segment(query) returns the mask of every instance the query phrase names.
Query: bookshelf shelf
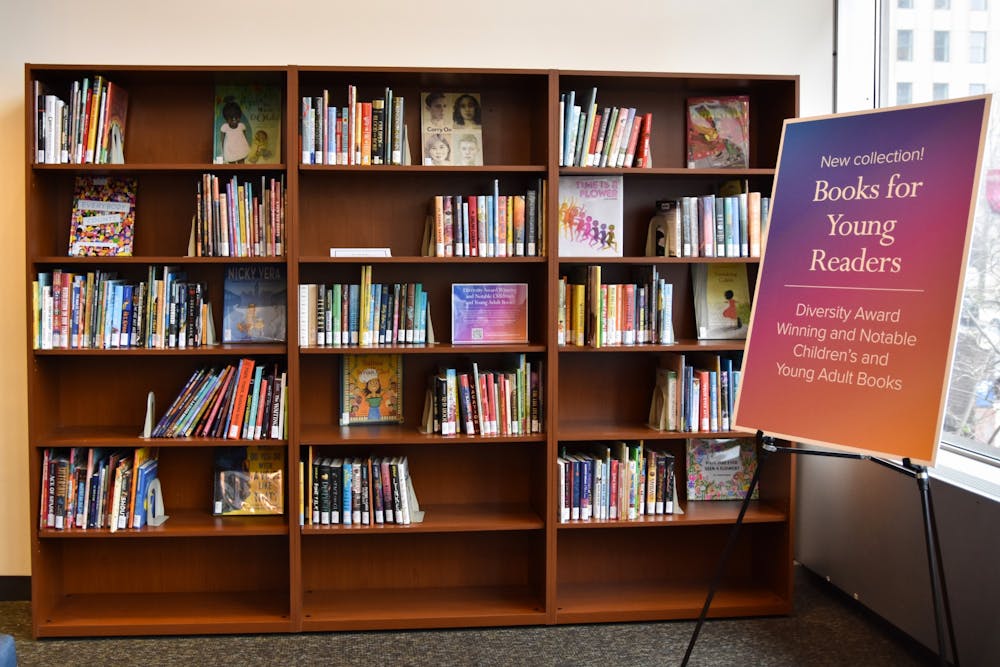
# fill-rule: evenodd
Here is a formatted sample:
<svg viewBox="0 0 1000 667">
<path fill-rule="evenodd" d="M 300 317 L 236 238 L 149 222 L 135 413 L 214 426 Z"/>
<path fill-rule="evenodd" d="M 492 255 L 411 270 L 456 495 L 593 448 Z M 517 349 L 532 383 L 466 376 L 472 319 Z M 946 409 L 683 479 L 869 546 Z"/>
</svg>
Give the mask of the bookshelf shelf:
<svg viewBox="0 0 1000 667">
<path fill-rule="evenodd" d="M 656 365 L 677 354 L 741 355 L 743 340 L 698 340 L 693 310 L 691 266 L 724 262 L 746 264 L 752 284 L 759 258 L 645 257 L 647 225 L 656 200 L 712 192 L 734 178 L 761 192 L 771 191 L 783 120 L 798 115 L 798 80 L 795 76 L 417 67 L 25 65 L 28 454 L 33 585 L 33 634 L 38 637 L 290 632 L 530 625 L 696 618 L 701 609 L 711 572 L 739 512 L 736 502 L 689 502 L 682 487 L 677 502 L 686 514 L 613 521 L 559 523 L 557 513 L 557 460 L 566 447 L 640 439 L 672 454 L 682 466 L 687 437 L 746 437 L 742 432 L 687 433 L 652 430 L 646 424 Z M 111 271 L 128 281 L 145 281 L 149 267 L 177 266 L 207 288 L 216 330 L 222 331 L 224 277 L 234 265 L 282 268 L 287 287 L 286 342 L 165 349 L 33 349 L 32 282 L 43 272 Z M 167 522 L 136 530 L 39 528 L 46 453 L 84 448 L 127 450 L 156 446 Z M 249 358 L 287 368 L 287 420 L 283 439 L 140 438 L 148 393 L 155 392 L 158 418 L 196 370 Z M 560 346 L 556 340 L 561 275 L 597 263 L 615 281 L 651 264 L 674 285 L 674 345 Z M 432 315 L 436 344 L 357 347 L 299 346 L 299 285 L 357 283 L 364 265 L 372 265 L 372 283 L 422 283 Z M 790 612 L 794 468 L 775 460 L 764 473 L 711 614 L 720 617 Z M 526 435 L 438 435 L 422 432 L 427 384 L 442 368 L 508 370 L 523 361 L 542 371 L 537 399 L 540 432 Z M 68 100 L 73 82 L 100 73 L 129 92 L 124 164 L 40 164 L 35 162 L 36 81 Z M 242 181 L 276 178 L 284 182 L 285 242 L 280 257 L 188 257 L 196 192 L 204 174 Z M 330 105 L 344 106 L 348 86 L 356 86 L 359 101 L 402 96 L 412 165 L 302 164 L 300 137 L 301 100 L 329 96 Z M 435 196 L 486 196 L 540 192 L 538 257 L 423 257 L 426 220 Z M 424 521 L 408 525 L 325 525 L 312 523 L 312 458 L 405 457 Z M 652 168 L 560 167 L 560 92 L 597 86 L 601 105 L 635 106 L 653 114 Z M 274 164 L 214 164 L 213 101 L 219 83 L 265 84 L 282 90 L 281 150 Z M 132 257 L 67 257 L 75 183 L 78 176 L 133 176 L 138 184 Z M 559 176 L 620 176 L 625 184 L 620 259 L 559 255 Z M 213 517 L 216 450 L 252 445 L 273 445 L 285 452 L 282 516 Z M 751 99 L 749 167 L 740 169 L 687 169 L 684 118 L 688 96 L 743 93 Z M 527 283 L 528 344 L 452 345 L 452 283 Z M 436 91 L 479 93 L 482 110 L 482 166 L 422 166 L 421 93 Z M 340 426 L 341 363 L 368 354 L 399 355 L 402 365 L 400 424 Z M 331 248 L 387 248 L 392 257 L 327 257 Z"/>
</svg>

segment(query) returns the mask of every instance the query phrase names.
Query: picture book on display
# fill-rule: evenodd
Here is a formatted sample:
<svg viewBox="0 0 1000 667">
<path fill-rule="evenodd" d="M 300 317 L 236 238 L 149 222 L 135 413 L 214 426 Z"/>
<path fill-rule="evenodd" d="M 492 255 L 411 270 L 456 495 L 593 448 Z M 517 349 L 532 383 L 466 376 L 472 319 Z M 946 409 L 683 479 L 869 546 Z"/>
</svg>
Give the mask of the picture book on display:
<svg viewBox="0 0 1000 667">
<path fill-rule="evenodd" d="M 223 343 L 246 342 L 280 342 L 286 340 L 286 314 L 287 290 L 284 267 L 279 264 L 235 264 L 227 267 L 224 282 L 223 323 Z"/>
<path fill-rule="evenodd" d="M 430 91 L 421 93 L 421 146 L 422 164 L 426 166 L 483 166 L 482 106 L 480 94 L 471 92 L 452 92 Z"/>
<path fill-rule="evenodd" d="M 283 515 L 283 474 L 285 462 L 285 449 L 280 446 L 246 446 L 242 447 L 218 447 L 215 451 L 215 482 L 213 514 L 222 516 L 245 515 Z"/>
<path fill-rule="evenodd" d="M 108 176 L 76 176 L 68 252 L 69 256 L 132 256 L 133 243 L 137 181 L 134 177 Z"/>
<path fill-rule="evenodd" d="M 528 343 L 528 283 L 454 283 L 452 287 L 451 301 L 452 311 L 452 344 Z"/>
<path fill-rule="evenodd" d="M 733 263 L 711 263 L 707 264 L 693 264 L 692 269 L 692 277 L 697 334 L 699 339 L 739 339 L 746 338 L 751 310 L 751 306 L 746 265 Z"/>
<path fill-rule="evenodd" d="M 105 132 L 101 144 L 101 162 L 113 164 L 124 164 L 124 145 L 128 104 L 128 93 L 124 88 L 109 81 L 107 91 L 107 119 Z"/>
<path fill-rule="evenodd" d="M 697 97 L 687 99 L 687 162 L 689 168 L 747 168 L 749 164 L 749 97 L 745 95 Z"/>
<path fill-rule="evenodd" d="M 344 426 L 386 423 L 403 423 L 402 392 L 402 356 L 389 354 L 360 354 L 342 356 L 341 377 L 340 424 Z"/>
<path fill-rule="evenodd" d="M 281 162 L 282 91 L 280 86 L 217 84 L 215 90 L 214 104 L 213 161 L 217 164 L 275 164 Z"/>
<path fill-rule="evenodd" d="M 743 500 L 756 470 L 757 460 L 754 440 L 749 438 L 723 439 L 693 439 L 687 440 L 687 500 Z M 752 498 L 757 499 L 760 495 L 756 486 Z"/>
<path fill-rule="evenodd" d="M 559 180 L 559 255 L 563 257 L 623 257 L 623 176 L 562 176 Z"/>
</svg>

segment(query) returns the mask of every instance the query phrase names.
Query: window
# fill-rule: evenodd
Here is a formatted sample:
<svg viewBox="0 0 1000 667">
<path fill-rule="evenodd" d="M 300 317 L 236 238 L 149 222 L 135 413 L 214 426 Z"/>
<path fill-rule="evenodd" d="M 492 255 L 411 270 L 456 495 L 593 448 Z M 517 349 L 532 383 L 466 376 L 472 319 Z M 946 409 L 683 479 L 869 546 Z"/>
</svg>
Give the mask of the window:
<svg viewBox="0 0 1000 667">
<path fill-rule="evenodd" d="M 909 9 L 913 7 L 913 0 L 897 0 L 897 7 L 900 9 Z"/>
<path fill-rule="evenodd" d="M 969 0 L 969 9 L 972 11 L 985 11 L 987 8 L 987 0 Z"/>
<path fill-rule="evenodd" d="M 912 102 L 912 84 L 908 82 L 897 82 L 896 87 L 896 98 L 895 103 L 899 105 L 908 104 Z"/>
<path fill-rule="evenodd" d="M 986 91 L 986 85 L 982 83 L 970 83 L 968 91 L 969 95 L 975 95 L 984 94 Z"/>
<path fill-rule="evenodd" d="M 950 0 L 934 0 L 934 9 L 950 9 Z"/>
<path fill-rule="evenodd" d="M 973 31 L 969 33 L 969 63 L 986 63 L 986 57 L 987 33 L 983 31 Z"/>
<path fill-rule="evenodd" d="M 949 96 L 949 83 L 933 83 L 933 100 L 937 101 L 947 99 Z"/>
<path fill-rule="evenodd" d="M 949 62 L 949 55 L 950 33 L 947 31 L 934 31 L 934 51 L 933 58 L 935 62 Z"/>
<path fill-rule="evenodd" d="M 912 61 L 913 57 L 913 30 L 899 30 L 897 33 L 897 60 L 902 61 Z"/>
</svg>

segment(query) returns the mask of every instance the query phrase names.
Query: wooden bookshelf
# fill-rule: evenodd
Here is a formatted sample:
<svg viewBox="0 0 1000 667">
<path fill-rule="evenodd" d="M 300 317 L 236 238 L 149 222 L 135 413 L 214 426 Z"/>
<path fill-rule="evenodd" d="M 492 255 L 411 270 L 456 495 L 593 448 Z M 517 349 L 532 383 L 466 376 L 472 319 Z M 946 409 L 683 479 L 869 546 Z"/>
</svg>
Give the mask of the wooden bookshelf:
<svg viewBox="0 0 1000 667">
<path fill-rule="evenodd" d="M 40 271 L 105 269 L 142 280 L 149 265 L 177 265 L 208 285 L 216 327 L 221 332 L 223 274 L 233 262 L 280 264 L 288 287 L 287 343 L 158 350 L 33 350 L 31 311 L 27 317 L 33 633 L 40 637 L 323 631 L 609 622 L 698 617 L 715 564 L 738 514 L 739 503 L 688 503 L 679 487 L 684 514 L 625 522 L 559 523 L 555 499 L 557 456 L 565 444 L 644 438 L 682 458 L 686 434 L 657 432 L 645 426 L 656 363 L 667 352 L 738 352 L 743 342 L 696 340 L 689 266 L 718 259 L 642 257 L 647 225 L 656 199 L 714 191 L 721 182 L 736 177 L 770 193 L 783 119 L 798 114 L 798 77 L 456 68 L 25 65 L 26 260 L 29 310 L 32 282 Z M 286 449 L 284 517 L 216 517 L 211 514 L 213 449 L 249 441 L 200 438 L 148 441 L 140 438 L 147 392 L 155 391 L 159 416 L 195 369 L 245 357 L 283 364 L 288 372 L 288 438 L 275 442 Z M 167 522 L 160 527 L 120 531 L 39 529 L 42 455 L 45 448 L 147 446 L 158 446 Z M 674 283 L 675 344 L 576 349 L 555 344 L 559 277 L 568 267 L 595 263 L 624 274 L 650 263 Z M 356 282 L 363 264 L 371 264 L 376 283 L 422 281 L 432 307 L 436 344 L 374 347 L 299 347 L 296 300 L 300 283 Z M 501 368 L 520 355 L 543 367 L 544 432 L 519 436 L 429 435 L 419 429 L 427 380 L 440 366 Z M 299 465 L 310 449 L 324 456 L 406 456 L 425 521 L 405 526 L 299 526 Z M 794 471 L 786 459 L 769 461 L 712 609 L 713 617 L 778 614 L 790 612 Z M 546 255 L 541 257 L 423 257 L 421 243 L 429 201 L 437 194 L 488 194 L 496 178 L 502 192 L 522 192 L 545 179 Z M 186 257 L 196 186 L 204 172 L 227 177 L 283 177 L 286 189 L 286 252 L 279 258 Z M 33 149 L 35 79 L 67 99 L 71 81 L 100 72 L 130 93 L 124 165 L 35 164 Z M 359 101 L 380 97 L 387 86 L 404 99 L 413 165 L 301 165 L 299 99 L 329 90 L 332 104 L 345 105 L 347 85 L 357 85 Z M 600 104 L 633 105 L 653 114 L 653 169 L 559 168 L 559 91 L 597 86 Z M 211 160 L 214 86 L 229 81 L 278 84 L 284 100 L 282 155 L 276 165 L 214 165 Z M 558 256 L 557 186 L 560 175 L 621 174 L 625 179 L 624 258 L 601 260 Z M 134 257 L 124 258 L 65 257 L 76 175 L 126 174 L 138 178 Z M 687 97 L 712 93 L 747 93 L 752 101 L 749 169 L 685 169 L 684 104 Z M 529 344 L 474 346 L 451 344 L 449 285 L 455 282 L 528 282 Z M 420 93 L 431 90 L 479 92 L 482 100 L 484 166 L 420 167 Z M 403 422 L 397 425 L 339 426 L 339 368 L 343 357 L 369 352 L 402 355 Z M 329 258 L 332 247 L 390 246 L 391 258 Z M 754 277 L 758 259 L 740 259 Z"/>
</svg>

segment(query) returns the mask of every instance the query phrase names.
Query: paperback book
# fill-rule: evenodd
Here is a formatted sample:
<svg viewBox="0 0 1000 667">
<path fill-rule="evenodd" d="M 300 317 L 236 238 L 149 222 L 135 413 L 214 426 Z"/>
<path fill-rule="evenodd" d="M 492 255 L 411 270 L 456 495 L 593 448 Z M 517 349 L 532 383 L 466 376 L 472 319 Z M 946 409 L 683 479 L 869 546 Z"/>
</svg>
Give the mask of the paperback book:
<svg viewBox="0 0 1000 667">
<path fill-rule="evenodd" d="M 257 264 L 237 264 L 227 267 L 224 282 L 223 323 L 223 343 L 266 342 L 281 342 L 286 340 L 286 322 L 287 288 L 283 265 Z"/>
<path fill-rule="evenodd" d="M 222 516 L 245 515 L 279 515 L 284 513 L 283 500 L 283 474 L 285 462 L 285 449 L 279 446 L 247 446 L 243 447 L 218 447 L 215 451 L 215 482 L 213 514 Z"/>
<path fill-rule="evenodd" d="M 343 355 L 341 365 L 340 422 L 342 426 L 388 423 L 403 423 L 402 394 L 402 356 L 386 354 Z"/>
<path fill-rule="evenodd" d="M 72 210 L 68 252 L 69 256 L 132 256 L 133 249 L 137 180 L 133 177 L 105 176 L 77 176 L 75 182 L 74 202 Z"/>
<path fill-rule="evenodd" d="M 746 438 L 728 439 L 700 439 L 695 438 L 687 440 L 687 500 L 743 500 L 756 470 L 757 460 L 754 440 Z M 759 486 L 755 486 L 752 499 L 759 498 Z"/>
<path fill-rule="evenodd" d="M 689 168 L 747 168 L 749 164 L 749 97 L 745 95 L 722 96 L 689 98 L 687 102 L 687 162 Z"/>
<path fill-rule="evenodd" d="M 250 84 L 246 85 L 218 84 L 215 89 L 214 107 L 213 160 L 215 164 L 275 164 L 281 162 L 282 91 L 280 86 Z"/>
<path fill-rule="evenodd" d="M 602 177 L 582 176 L 564 176 L 559 178 L 559 255 L 563 257 L 622 257 L 624 240 L 622 227 L 623 213 L 623 176 Z"/>
<path fill-rule="evenodd" d="M 528 283 L 454 283 L 452 287 L 451 299 L 452 315 L 452 343 L 459 344 L 528 343 Z"/>
<path fill-rule="evenodd" d="M 698 339 L 741 339 L 746 337 L 751 309 L 747 272 L 745 264 L 710 263 L 692 265 L 692 278 Z"/>
<path fill-rule="evenodd" d="M 483 130 L 481 97 L 479 93 L 430 91 L 421 93 L 421 133 L 422 163 L 426 166 L 483 166 Z"/>
</svg>

